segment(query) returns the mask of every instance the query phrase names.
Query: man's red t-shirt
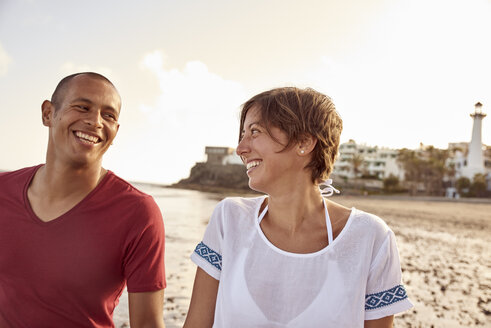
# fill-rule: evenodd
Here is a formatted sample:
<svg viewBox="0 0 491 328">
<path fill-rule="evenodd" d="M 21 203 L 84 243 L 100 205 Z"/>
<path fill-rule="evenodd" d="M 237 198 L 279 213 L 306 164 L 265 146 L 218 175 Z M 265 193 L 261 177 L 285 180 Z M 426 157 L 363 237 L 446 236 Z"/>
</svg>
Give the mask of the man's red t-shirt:
<svg viewBox="0 0 491 328">
<path fill-rule="evenodd" d="M 112 317 L 114 309 L 126 283 L 129 292 L 149 292 L 165 288 L 164 251 L 164 228 L 161 213 L 152 197 L 138 190 L 109 171 L 97 187 L 78 204 L 66 213 L 47 223 L 37 217 L 30 206 L 27 196 L 28 186 L 40 165 L 12 172 L 0 173 L 0 327 L 114 327 Z"/>
</svg>

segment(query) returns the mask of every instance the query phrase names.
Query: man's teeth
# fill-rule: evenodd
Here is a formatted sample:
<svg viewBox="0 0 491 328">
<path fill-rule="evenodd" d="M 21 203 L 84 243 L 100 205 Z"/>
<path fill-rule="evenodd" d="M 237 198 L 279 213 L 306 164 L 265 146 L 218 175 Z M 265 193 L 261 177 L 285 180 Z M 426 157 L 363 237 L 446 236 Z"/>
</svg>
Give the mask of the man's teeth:
<svg viewBox="0 0 491 328">
<path fill-rule="evenodd" d="M 84 140 L 84 141 L 88 141 L 92 143 L 97 143 L 99 140 L 99 138 L 94 136 L 91 136 L 82 132 L 78 131 L 74 133 L 76 134 L 75 135 L 80 138 Z"/>
<path fill-rule="evenodd" d="M 247 162 L 247 166 L 246 164 L 247 170 L 248 170 L 259 165 L 260 165 L 261 161 L 252 161 L 248 163 Z"/>
</svg>

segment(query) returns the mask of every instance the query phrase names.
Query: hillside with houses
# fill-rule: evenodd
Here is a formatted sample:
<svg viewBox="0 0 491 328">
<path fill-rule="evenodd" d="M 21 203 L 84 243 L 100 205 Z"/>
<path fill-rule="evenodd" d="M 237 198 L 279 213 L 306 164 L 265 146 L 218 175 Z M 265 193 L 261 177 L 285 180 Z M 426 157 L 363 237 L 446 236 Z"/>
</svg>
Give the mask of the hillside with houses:
<svg viewBox="0 0 491 328">
<path fill-rule="evenodd" d="M 420 144 L 419 149 L 394 149 L 364 144 L 351 140 L 340 145 L 338 157 L 331 176 L 335 185 L 345 192 L 363 194 L 392 194 L 396 193 L 413 195 L 444 196 L 451 198 L 470 197 L 491 197 L 491 146 L 482 144 L 481 136 L 482 120 L 487 115 L 482 112 L 482 103 L 476 103 L 474 112 L 470 114 L 473 120 L 471 142 L 450 142 L 447 149 L 441 149 L 428 145 Z M 235 149 L 228 147 L 210 147 L 205 147 L 206 161 L 195 165 L 191 170 L 189 177 L 180 181 L 177 186 L 204 186 L 240 189 L 248 189 L 246 170 L 240 159 L 235 153 Z"/>
</svg>

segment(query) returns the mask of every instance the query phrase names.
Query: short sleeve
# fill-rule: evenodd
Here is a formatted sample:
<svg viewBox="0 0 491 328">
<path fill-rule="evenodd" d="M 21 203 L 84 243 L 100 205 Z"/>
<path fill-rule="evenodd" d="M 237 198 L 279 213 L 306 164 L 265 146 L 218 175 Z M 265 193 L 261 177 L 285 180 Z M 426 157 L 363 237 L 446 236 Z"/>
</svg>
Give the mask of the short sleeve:
<svg viewBox="0 0 491 328">
<path fill-rule="evenodd" d="M 220 276 L 222 268 L 223 231 L 224 201 L 222 201 L 215 207 L 202 240 L 196 247 L 191 256 L 191 260 L 208 274 L 216 280 L 220 280 Z"/>
<path fill-rule="evenodd" d="M 140 205 L 135 210 L 135 215 L 134 219 L 135 223 L 131 229 L 131 237 L 126 252 L 123 264 L 124 275 L 127 281 L 128 292 L 147 292 L 159 290 L 165 288 L 166 284 L 165 277 L 165 264 L 164 260 L 165 246 L 165 234 L 162 216 L 159 208 L 151 196 L 147 196 L 141 201 Z"/>
<path fill-rule="evenodd" d="M 409 300 L 405 289 L 402 283 L 402 276 L 399 257 L 394 234 L 390 229 L 388 233 L 372 263 L 369 272 L 365 298 L 365 320 L 374 320 L 408 310 L 413 306 Z"/>
</svg>

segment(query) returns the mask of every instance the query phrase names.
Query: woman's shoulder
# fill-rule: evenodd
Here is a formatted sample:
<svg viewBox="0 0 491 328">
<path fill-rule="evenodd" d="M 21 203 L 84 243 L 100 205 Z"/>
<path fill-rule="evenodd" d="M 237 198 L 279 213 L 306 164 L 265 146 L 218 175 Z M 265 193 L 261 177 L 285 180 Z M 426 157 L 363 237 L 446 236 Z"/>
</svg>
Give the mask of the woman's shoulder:
<svg viewBox="0 0 491 328">
<path fill-rule="evenodd" d="M 260 207 L 264 200 L 265 196 L 261 196 L 259 197 L 248 198 L 240 197 L 228 197 L 220 201 L 215 208 L 210 221 L 226 230 L 246 229 L 246 228 L 254 226 L 255 220 Z"/>
<path fill-rule="evenodd" d="M 254 217 L 257 213 L 266 196 L 260 196 L 258 197 L 247 198 L 245 197 L 229 197 L 225 198 L 219 202 L 215 208 L 214 212 L 214 216 L 218 216 L 225 220 L 229 220 L 230 218 L 247 217 Z"/>
<path fill-rule="evenodd" d="M 353 207 L 351 210 L 350 220 L 352 221 L 352 225 L 357 228 L 362 229 L 366 232 L 371 234 L 377 236 L 384 238 L 391 230 L 390 228 L 384 220 L 378 216 Z"/>
<path fill-rule="evenodd" d="M 335 239 L 342 231 L 347 230 L 349 236 L 358 236 L 355 238 L 384 239 L 387 235 L 390 229 L 383 219 L 382 219 L 377 215 L 360 210 L 354 207 L 349 208 L 327 199 L 328 208 L 332 226 L 333 226 L 333 232 Z"/>
<path fill-rule="evenodd" d="M 255 211 L 261 205 L 265 198 L 265 196 L 260 196 L 258 197 L 227 197 L 222 200 L 218 203 L 217 208 L 225 210 L 244 211 L 248 212 L 249 211 Z"/>
</svg>

